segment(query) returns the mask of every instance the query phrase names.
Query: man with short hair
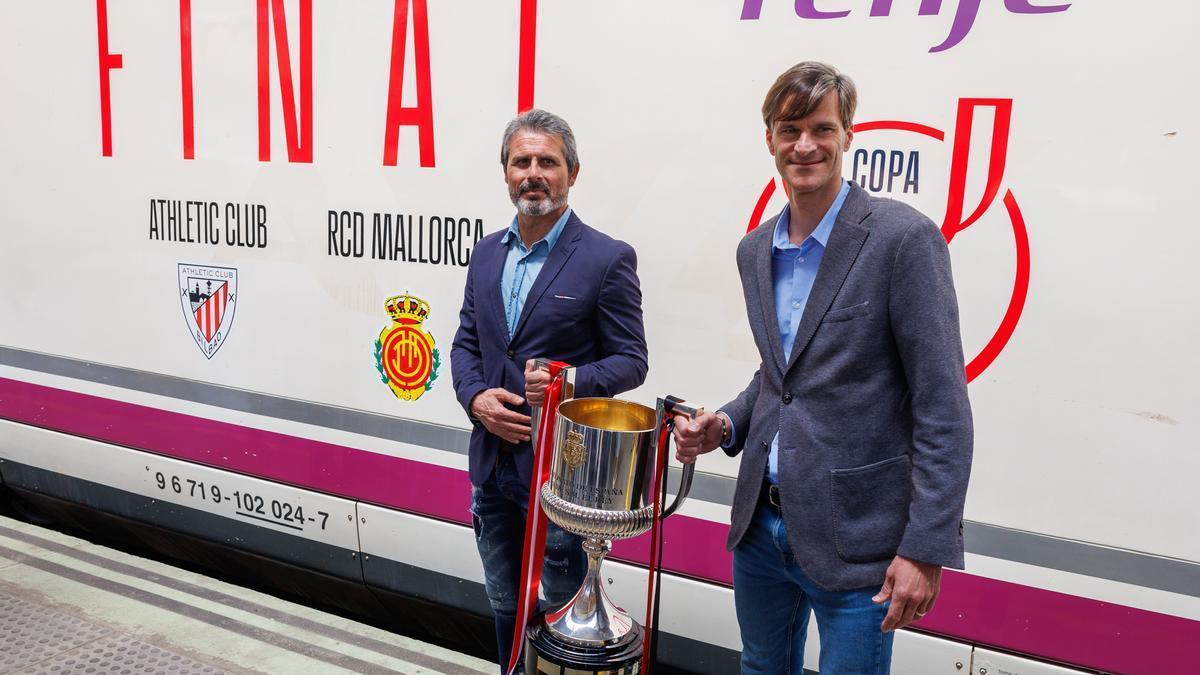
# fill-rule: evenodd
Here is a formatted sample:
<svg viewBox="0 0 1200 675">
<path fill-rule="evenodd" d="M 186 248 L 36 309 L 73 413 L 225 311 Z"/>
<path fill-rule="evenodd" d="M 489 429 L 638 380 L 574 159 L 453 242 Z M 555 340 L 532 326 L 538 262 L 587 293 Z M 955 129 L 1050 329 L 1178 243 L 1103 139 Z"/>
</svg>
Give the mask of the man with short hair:
<svg viewBox="0 0 1200 675">
<path fill-rule="evenodd" d="M 568 205 L 568 192 L 580 172 L 575 139 L 565 120 L 536 108 L 519 116 L 509 124 L 502 139 L 501 158 L 509 194 L 518 211 L 509 228 L 482 238 L 472 252 L 457 332 L 450 357 L 456 395 L 473 423 L 469 452 L 473 524 L 485 575 L 485 588 L 496 619 L 496 633 L 502 672 L 508 663 L 513 639 L 532 466 L 530 404 L 539 405 L 549 380 L 548 374 L 533 368 L 533 358 L 547 358 L 576 366 L 574 396 L 613 396 L 642 384 L 649 369 L 634 249 L 584 224 Z M 541 582 L 550 607 L 566 603 L 580 587 L 587 566 L 579 538 L 550 523 Z"/>
<path fill-rule="evenodd" d="M 719 446 L 741 459 L 727 545 L 733 550 L 735 604 L 743 642 L 742 673 L 801 673 L 809 613 L 815 613 L 821 637 L 820 673 L 888 673 L 894 631 L 929 612 L 938 595 L 941 567 L 963 567 L 962 516 L 972 453 L 973 433 L 948 247 L 938 228 L 926 217 L 902 203 L 871 196 L 842 177 L 842 157 L 851 145 L 856 93 L 852 80 L 826 64 L 805 61 L 783 73 L 769 90 L 762 108 L 767 145 L 790 198 L 787 207 L 742 238 L 737 254 L 747 313 L 762 363 L 748 385 L 732 402 L 693 421 L 677 418 L 678 456 L 686 462 Z"/>
</svg>

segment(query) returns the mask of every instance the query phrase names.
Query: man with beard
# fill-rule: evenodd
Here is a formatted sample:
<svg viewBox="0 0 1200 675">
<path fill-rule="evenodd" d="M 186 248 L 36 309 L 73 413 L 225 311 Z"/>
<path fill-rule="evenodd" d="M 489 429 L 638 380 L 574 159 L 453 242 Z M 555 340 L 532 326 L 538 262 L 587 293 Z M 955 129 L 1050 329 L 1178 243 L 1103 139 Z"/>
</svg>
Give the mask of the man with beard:
<svg viewBox="0 0 1200 675">
<path fill-rule="evenodd" d="M 503 136 L 501 158 L 509 194 L 518 211 L 509 228 L 483 238 L 472 252 L 459 323 L 450 358 L 456 395 L 473 423 L 469 452 L 473 525 L 484 569 L 486 591 L 494 613 L 501 668 L 508 665 L 515 624 L 524 532 L 532 469 L 530 404 L 538 405 L 550 378 L 532 367 L 535 357 L 561 361 L 576 367 L 575 397 L 613 396 L 642 384 L 647 372 L 647 354 L 634 249 L 584 224 L 568 205 L 567 196 L 579 173 L 575 137 L 564 119 L 535 108 L 510 121 Z M 563 605 L 579 588 L 587 565 L 578 537 L 549 524 L 541 583 L 549 606 Z"/>
</svg>

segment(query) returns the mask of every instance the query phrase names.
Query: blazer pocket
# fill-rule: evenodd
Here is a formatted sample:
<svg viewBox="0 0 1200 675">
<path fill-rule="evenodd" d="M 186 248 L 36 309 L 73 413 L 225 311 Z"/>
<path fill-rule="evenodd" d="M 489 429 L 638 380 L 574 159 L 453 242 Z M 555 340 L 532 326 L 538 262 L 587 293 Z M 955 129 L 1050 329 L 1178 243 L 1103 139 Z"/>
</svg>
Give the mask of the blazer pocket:
<svg viewBox="0 0 1200 675">
<path fill-rule="evenodd" d="M 823 318 L 822 323 L 831 323 L 851 320 L 866 315 L 870 312 L 870 301 L 864 301 L 864 302 L 853 305 L 847 307 L 832 309 L 827 312 Z"/>
<path fill-rule="evenodd" d="M 908 512 L 911 499 L 911 460 L 906 454 L 856 468 L 830 470 L 831 510 L 834 542 L 838 556 L 847 562 L 856 563 L 878 562 L 895 556 L 908 521 Z"/>
<path fill-rule="evenodd" d="M 577 323 L 586 316 L 589 310 L 589 305 L 584 299 L 573 294 L 563 293 L 556 293 L 548 291 L 539 302 L 538 308 L 558 320 L 570 323 Z"/>
</svg>

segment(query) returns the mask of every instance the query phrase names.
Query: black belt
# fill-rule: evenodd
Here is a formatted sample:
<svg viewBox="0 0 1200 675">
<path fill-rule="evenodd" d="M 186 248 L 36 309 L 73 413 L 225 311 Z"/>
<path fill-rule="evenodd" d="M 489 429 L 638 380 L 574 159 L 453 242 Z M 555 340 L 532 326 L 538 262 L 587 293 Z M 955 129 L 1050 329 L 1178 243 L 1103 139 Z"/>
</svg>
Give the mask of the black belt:
<svg viewBox="0 0 1200 675">
<path fill-rule="evenodd" d="M 774 484 L 764 479 L 760 499 L 777 508 L 781 508 L 781 497 L 778 484 Z"/>
</svg>

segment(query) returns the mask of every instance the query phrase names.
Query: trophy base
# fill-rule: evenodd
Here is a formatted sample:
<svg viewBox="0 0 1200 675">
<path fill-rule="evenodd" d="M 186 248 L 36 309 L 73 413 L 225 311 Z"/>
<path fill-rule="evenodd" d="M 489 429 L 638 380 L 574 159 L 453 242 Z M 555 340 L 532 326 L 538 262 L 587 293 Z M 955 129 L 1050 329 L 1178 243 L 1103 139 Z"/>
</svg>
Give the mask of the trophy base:
<svg viewBox="0 0 1200 675">
<path fill-rule="evenodd" d="M 631 638 L 612 645 L 581 646 L 567 643 L 555 637 L 544 625 L 544 617 L 538 617 L 526 631 L 525 659 L 525 675 L 638 675 L 641 671 L 643 629 L 634 621 Z"/>
</svg>

